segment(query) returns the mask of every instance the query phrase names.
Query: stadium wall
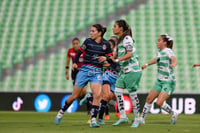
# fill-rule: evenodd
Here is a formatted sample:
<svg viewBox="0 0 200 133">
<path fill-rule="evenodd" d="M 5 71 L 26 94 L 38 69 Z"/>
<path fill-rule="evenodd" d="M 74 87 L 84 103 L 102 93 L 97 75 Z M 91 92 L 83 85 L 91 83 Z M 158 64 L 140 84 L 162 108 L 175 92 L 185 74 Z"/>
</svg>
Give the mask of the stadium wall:
<svg viewBox="0 0 200 133">
<path fill-rule="evenodd" d="M 3 111 L 31 111 L 42 112 L 57 111 L 64 103 L 64 102 L 69 95 L 71 95 L 71 93 L 49 93 L 43 92 L 45 93 L 39 92 L 41 93 L 36 92 L 32 93 L 26 93 L 18 92 L 20 93 L 14 92 L 1 92 L 0 95 L 0 110 Z M 174 109 L 179 113 L 188 114 L 195 114 L 200 113 L 200 105 L 197 103 L 200 103 L 200 94 L 174 94 L 168 99 L 167 103 L 169 103 L 172 107 Z M 79 102 L 77 99 L 72 105 L 68 111 L 68 112 L 85 111 L 86 113 L 86 107 L 84 106 L 79 106 Z M 160 113 L 166 113 L 161 110 L 154 104 L 152 108 L 151 109 L 151 113 L 155 114 Z M 147 94 L 139 94 L 139 97 L 141 106 L 141 110 L 144 105 Z M 126 102 L 131 104 L 126 104 L 126 109 L 131 109 L 130 105 L 132 104 L 129 100 Z M 114 107 L 110 106 L 110 111 L 114 111 Z"/>
</svg>

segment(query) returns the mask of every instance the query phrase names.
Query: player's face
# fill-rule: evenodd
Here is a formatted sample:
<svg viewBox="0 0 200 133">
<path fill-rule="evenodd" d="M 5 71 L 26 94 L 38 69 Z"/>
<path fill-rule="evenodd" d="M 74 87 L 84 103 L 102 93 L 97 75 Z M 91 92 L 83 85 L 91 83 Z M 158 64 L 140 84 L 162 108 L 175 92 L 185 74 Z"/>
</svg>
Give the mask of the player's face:
<svg viewBox="0 0 200 133">
<path fill-rule="evenodd" d="M 94 40 L 101 36 L 101 32 L 98 32 L 96 28 L 97 27 L 91 27 L 90 34 L 91 38 Z"/>
<path fill-rule="evenodd" d="M 115 23 L 113 27 L 113 34 L 117 35 L 121 34 L 122 30 L 121 31 L 122 27 L 121 29 L 117 23 Z"/>
<path fill-rule="evenodd" d="M 80 42 L 78 40 L 74 40 L 72 46 L 73 44 L 73 47 L 74 51 L 78 51 L 80 46 Z"/>
<path fill-rule="evenodd" d="M 166 42 L 164 42 L 162 36 L 160 36 L 157 40 L 157 47 L 158 49 L 162 49 L 166 46 Z"/>
</svg>

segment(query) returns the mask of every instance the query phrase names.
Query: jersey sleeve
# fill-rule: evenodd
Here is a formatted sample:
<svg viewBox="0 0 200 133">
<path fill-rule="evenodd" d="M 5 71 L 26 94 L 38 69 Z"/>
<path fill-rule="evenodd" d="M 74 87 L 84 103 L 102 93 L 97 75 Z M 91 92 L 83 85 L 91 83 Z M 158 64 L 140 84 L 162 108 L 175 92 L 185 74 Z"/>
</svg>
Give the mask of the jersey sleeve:
<svg viewBox="0 0 200 133">
<path fill-rule="evenodd" d="M 106 54 L 109 56 L 113 55 L 112 54 L 112 52 L 109 42 L 107 42 L 107 47 Z"/>
<path fill-rule="evenodd" d="M 123 41 L 123 45 L 127 52 L 128 51 L 135 51 L 135 48 L 133 44 L 133 40 L 132 40 L 131 36 L 125 36 L 124 40 Z"/>
<path fill-rule="evenodd" d="M 86 39 L 80 47 L 79 49 L 83 52 L 87 49 L 88 39 Z"/>
<path fill-rule="evenodd" d="M 68 57 L 70 57 L 70 49 L 68 49 L 67 56 Z"/>
<path fill-rule="evenodd" d="M 169 48 L 166 52 L 167 56 L 170 58 L 173 56 L 175 56 L 173 51 L 170 49 Z"/>
</svg>

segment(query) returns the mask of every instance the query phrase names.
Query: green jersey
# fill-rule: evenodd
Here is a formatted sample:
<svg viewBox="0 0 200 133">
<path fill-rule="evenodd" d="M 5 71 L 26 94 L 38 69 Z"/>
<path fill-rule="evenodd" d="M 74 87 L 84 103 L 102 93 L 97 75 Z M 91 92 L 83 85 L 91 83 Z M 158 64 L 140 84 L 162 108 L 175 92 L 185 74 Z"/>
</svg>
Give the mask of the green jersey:
<svg viewBox="0 0 200 133">
<path fill-rule="evenodd" d="M 129 37 L 128 35 L 124 37 L 123 41 L 121 41 L 117 47 L 117 51 L 116 49 L 118 57 L 119 58 L 123 56 L 128 52 L 126 51 L 131 51 L 132 53 L 132 57 L 126 60 L 119 62 L 121 68 L 123 72 L 128 73 L 126 72 L 134 71 L 132 72 L 137 72 L 141 71 L 141 68 L 138 61 L 138 57 L 136 52 L 136 48 L 135 44 L 134 44 L 132 39 L 130 35 Z"/>
<path fill-rule="evenodd" d="M 157 57 L 156 57 L 158 69 L 158 79 L 162 81 L 175 81 L 175 77 L 173 68 L 171 66 L 171 57 L 175 55 L 174 54 L 172 50 L 168 48 L 166 48 L 161 51 L 160 49 L 157 53 Z"/>
</svg>

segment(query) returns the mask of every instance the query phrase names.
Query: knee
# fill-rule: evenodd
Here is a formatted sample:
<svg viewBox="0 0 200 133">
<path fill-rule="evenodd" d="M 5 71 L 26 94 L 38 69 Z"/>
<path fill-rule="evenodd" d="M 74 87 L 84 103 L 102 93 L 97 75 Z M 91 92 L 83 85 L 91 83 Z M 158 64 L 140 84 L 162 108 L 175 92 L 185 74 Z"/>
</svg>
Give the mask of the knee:
<svg viewBox="0 0 200 133">
<path fill-rule="evenodd" d="M 95 94 L 93 94 L 93 98 L 96 99 L 100 99 L 101 97 L 101 95 Z"/>
<path fill-rule="evenodd" d="M 71 97 L 73 101 L 79 97 L 79 95 L 77 94 L 73 94 L 75 95 L 71 95 Z"/>
<path fill-rule="evenodd" d="M 105 95 L 105 97 L 104 95 L 102 99 L 105 101 L 109 101 L 109 96 Z"/>
</svg>

